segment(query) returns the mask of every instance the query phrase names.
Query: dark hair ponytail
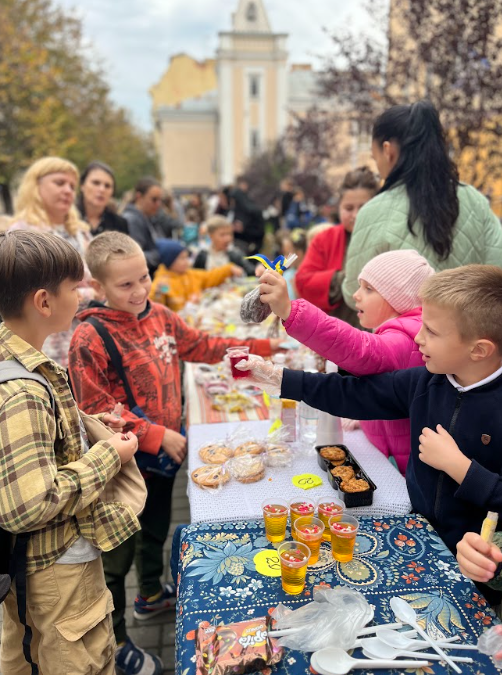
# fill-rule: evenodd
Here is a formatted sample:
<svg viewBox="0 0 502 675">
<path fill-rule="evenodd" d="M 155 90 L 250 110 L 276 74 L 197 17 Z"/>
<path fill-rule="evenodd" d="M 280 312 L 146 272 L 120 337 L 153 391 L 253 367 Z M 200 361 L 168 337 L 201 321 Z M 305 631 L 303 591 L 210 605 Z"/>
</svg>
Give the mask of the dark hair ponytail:
<svg viewBox="0 0 502 675">
<path fill-rule="evenodd" d="M 410 203 L 408 219 L 408 230 L 415 235 L 413 228 L 418 219 L 423 226 L 425 240 L 442 260 L 447 259 L 451 252 L 454 226 L 459 214 L 459 203 L 457 193 L 459 181 L 458 172 L 455 164 L 449 157 L 445 135 L 436 109 L 429 101 L 424 100 L 411 105 L 393 106 L 377 118 L 373 128 L 373 140 L 381 144 L 386 141 L 394 140 L 399 146 L 399 158 L 379 192 L 383 192 L 397 185 L 405 185 Z"/>
</svg>

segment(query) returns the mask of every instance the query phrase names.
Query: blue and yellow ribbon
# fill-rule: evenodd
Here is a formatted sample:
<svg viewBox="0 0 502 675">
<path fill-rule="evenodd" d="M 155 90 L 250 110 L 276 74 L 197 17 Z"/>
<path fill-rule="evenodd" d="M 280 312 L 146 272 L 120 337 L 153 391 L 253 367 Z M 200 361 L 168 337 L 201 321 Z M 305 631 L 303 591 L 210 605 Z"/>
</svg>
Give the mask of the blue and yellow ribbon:
<svg viewBox="0 0 502 675">
<path fill-rule="evenodd" d="M 258 261 L 267 269 L 275 271 L 282 275 L 287 268 L 284 263 L 285 263 L 285 259 L 283 255 L 279 255 L 274 261 L 270 261 L 266 255 L 260 254 L 255 254 L 257 255 L 248 256 L 247 259 L 253 259 Z"/>
</svg>

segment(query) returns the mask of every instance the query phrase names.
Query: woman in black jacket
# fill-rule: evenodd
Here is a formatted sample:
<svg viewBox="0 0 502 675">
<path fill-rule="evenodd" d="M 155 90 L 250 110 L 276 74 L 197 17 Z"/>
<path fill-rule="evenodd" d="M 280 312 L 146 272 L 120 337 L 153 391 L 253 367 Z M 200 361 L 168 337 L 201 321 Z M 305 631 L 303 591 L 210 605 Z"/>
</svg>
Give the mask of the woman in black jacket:
<svg viewBox="0 0 502 675">
<path fill-rule="evenodd" d="M 82 217 L 90 225 L 91 233 L 95 236 L 105 231 L 111 230 L 129 234 L 127 221 L 111 209 L 109 205 L 115 189 L 115 178 L 112 169 L 107 165 L 98 161 L 92 161 L 84 170 L 80 178 L 80 194 L 77 201 L 77 205 Z"/>
</svg>

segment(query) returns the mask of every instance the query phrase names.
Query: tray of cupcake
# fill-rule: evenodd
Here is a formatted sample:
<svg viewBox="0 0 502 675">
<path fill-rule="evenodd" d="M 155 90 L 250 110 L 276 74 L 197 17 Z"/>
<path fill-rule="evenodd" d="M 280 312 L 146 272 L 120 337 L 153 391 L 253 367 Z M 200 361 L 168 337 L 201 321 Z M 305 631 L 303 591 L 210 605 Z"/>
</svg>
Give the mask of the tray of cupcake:
<svg viewBox="0 0 502 675">
<path fill-rule="evenodd" d="M 348 508 L 372 505 L 373 499 L 373 494 L 377 487 L 362 468 L 347 447 L 341 444 L 328 446 L 316 446 L 317 457 L 320 468 L 327 472 L 328 479 L 331 486 L 338 491 L 340 497 Z"/>
</svg>

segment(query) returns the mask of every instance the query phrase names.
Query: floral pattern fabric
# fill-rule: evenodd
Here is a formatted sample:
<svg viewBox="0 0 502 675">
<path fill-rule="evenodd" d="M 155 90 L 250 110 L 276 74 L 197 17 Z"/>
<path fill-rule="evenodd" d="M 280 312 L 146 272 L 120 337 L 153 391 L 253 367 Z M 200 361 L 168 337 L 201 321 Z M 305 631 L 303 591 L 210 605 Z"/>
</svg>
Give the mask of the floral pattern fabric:
<svg viewBox="0 0 502 675">
<path fill-rule="evenodd" d="M 287 595 L 282 590 L 280 578 L 263 576 L 257 572 L 253 560 L 258 551 L 275 548 L 265 537 L 263 521 L 203 523 L 188 526 L 181 532 L 178 562 L 178 593 L 176 639 L 176 675 L 195 675 L 195 633 L 200 623 L 225 624 L 265 615 L 281 602 L 295 609 L 311 600 L 314 587 L 344 585 L 363 592 L 375 611 L 374 623 L 379 624 L 396 621 L 388 602 L 395 596 L 403 598 L 415 609 L 421 625 L 433 639 L 458 635 L 462 643 L 476 643 L 479 635 L 498 620 L 486 601 L 471 581 L 462 576 L 454 558 L 427 520 L 417 515 L 376 519 L 372 517 L 361 518 L 354 558 L 350 563 L 339 563 L 333 560 L 329 543 L 323 541 L 318 563 L 308 568 L 305 589 L 300 596 Z M 310 654 L 286 649 L 284 659 L 275 667 L 266 669 L 265 675 L 311 675 Z M 450 652 L 459 655 L 468 655 L 474 659 L 474 664 L 461 664 L 465 675 L 479 675 L 497 672 L 490 657 L 474 652 Z M 404 672 L 422 675 L 441 675 L 450 671 L 445 663 L 435 661 L 423 669 L 409 669 Z M 369 669 L 356 671 L 363 674 L 373 672 Z M 364 659 L 359 649 L 353 655 Z M 383 674 L 397 671 L 378 670 Z"/>
</svg>

